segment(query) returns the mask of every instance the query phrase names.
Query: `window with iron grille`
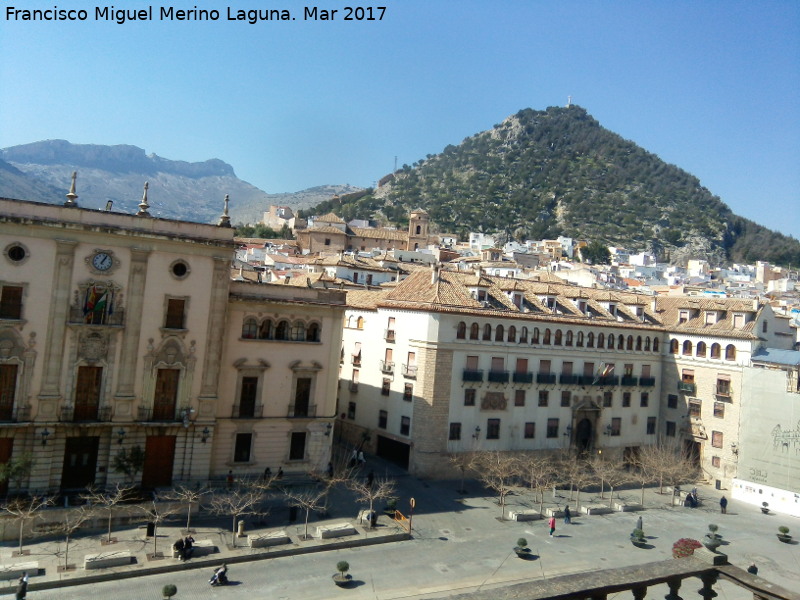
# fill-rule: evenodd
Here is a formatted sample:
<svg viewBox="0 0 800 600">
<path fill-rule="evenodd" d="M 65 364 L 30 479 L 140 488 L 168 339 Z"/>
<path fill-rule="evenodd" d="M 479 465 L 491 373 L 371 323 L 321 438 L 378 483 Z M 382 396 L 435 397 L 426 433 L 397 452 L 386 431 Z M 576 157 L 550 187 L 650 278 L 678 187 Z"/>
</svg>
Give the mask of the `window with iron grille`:
<svg viewBox="0 0 800 600">
<path fill-rule="evenodd" d="M 487 430 L 486 439 L 499 439 L 500 435 L 500 419 L 487 419 Z"/>
<path fill-rule="evenodd" d="M 714 402 L 714 406 L 713 413 L 714 417 L 720 418 L 724 418 L 725 414 L 725 402 Z"/>
<path fill-rule="evenodd" d="M 558 436 L 559 422 L 559 418 L 551 418 L 547 420 L 547 427 L 546 438 L 557 438 Z"/>
<path fill-rule="evenodd" d="M 642 392 L 640 398 L 640 407 L 647 407 L 649 403 L 649 393 L 647 392 Z"/>
<path fill-rule="evenodd" d="M 671 437 L 675 437 L 676 435 L 676 423 L 671 421 L 667 421 L 666 424 L 666 436 Z"/>
<path fill-rule="evenodd" d="M 606 407 L 612 407 L 613 401 L 613 393 L 610 391 L 605 391 L 603 395 L 603 406 Z"/>
<path fill-rule="evenodd" d="M 515 390 L 515 400 L 514 402 L 515 406 L 525 406 L 525 398 L 526 394 L 525 390 Z"/>
<path fill-rule="evenodd" d="M 629 392 L 623 392 L 622 399 L 622 406 L 625 407 L 630 407 L 631 405 L 631 393 Z"/>
<path fill-rule="evenodd" d="M 379 412 L 378 427 L 382 429 L 386 429 L 387 427 L 388 417 L 388 413 L 384 410 L 380 410 Z"/>
<path fill-rule="evenodd" d="M 549 391 L 545 390 L 539 390 L 538 397 L 538 406 L 543 407 L 548 406 L 549 396 Z"/>
<path fill-rule="evenodd" d="M 695 417 L 701 417 L 701 402 L 698 400 L 690 400 L 688 404 L 688 411 L 690 416 Z"/>
<path fill-rule="evenodd" d="M 403 400 L 407 401 L 411 401 L 413 397 L 413 384 L 407 382 L 404 386 Z"/>
<path fill-rule="evenodd" d="M 476 396 L 476 389 L 469 388 L 464 390 L 464 406 L 475 406 Z"/>
<path fill-rule="evenodd" d="M 569 407 L 571 402 L 571 392 L 569 391 L 562 391 L 561 394 L 561 400 L 560 405 L 563 407 Z"/>
<path fill-rule="evenodd" d="M 723 433 L 719 431 L 712 431 L 712 438 L 711 443 L 712 447 L 717 448 L 723 448 Z"/>
<path fill-rule="evenodd" d="M 657 421 L 656 417 L 648 417 L 646 424 L 646 435 L 654 435 L 656 432 L 656 427 Z"/>
<path fill-rule="evenodd" d="M 677 408 L 678 404 L 678 396 L 674 394 L 669 394 L 667 398 L 667 402 L 668 408 L 675 409 Z"/>
<path fill-rule="evenodd" d="M 410 417 L 404 416 L 401 419 L 400 434 L 403 435 L 408 436 L 410 432 Z"/>
<path fill-rule="evenodd" d="M 610 436 L 621 436 L 621 418 L 616 417 L 611 419 L 611 423 Z"/>
<path fill-rule="evenodd" d="M 535 438 L 535 422 L 526 422 L 524 426 L 524 439 L 531 439 Z"/>
</svg>

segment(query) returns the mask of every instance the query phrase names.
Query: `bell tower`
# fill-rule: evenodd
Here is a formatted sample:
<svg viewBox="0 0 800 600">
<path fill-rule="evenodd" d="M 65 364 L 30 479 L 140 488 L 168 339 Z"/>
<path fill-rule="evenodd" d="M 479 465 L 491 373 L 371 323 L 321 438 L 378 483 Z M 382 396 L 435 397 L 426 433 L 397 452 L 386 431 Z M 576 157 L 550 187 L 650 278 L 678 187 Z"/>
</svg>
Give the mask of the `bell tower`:
<svg viewBox="0 0 800 600">
<path fill-rule="evenodd" d="M 408 240 L 407 250 L 412 251 L 428 247 L 428 242 L 429 214 L 420 208 L 411 212 L 409 221 Z"/>
</svg>

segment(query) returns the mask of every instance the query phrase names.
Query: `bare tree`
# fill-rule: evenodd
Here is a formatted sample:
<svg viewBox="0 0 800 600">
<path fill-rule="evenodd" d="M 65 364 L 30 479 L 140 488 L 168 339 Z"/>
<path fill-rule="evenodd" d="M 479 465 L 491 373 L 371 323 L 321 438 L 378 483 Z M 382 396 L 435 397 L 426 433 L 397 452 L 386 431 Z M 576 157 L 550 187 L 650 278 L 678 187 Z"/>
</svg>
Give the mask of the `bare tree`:
<svg viewBox="0 0 800 600">
<path fill-rule="evenodd" d="M 448 455 L 448 461 L 451 466 L 459 471 L 460 475 L 460 486 L 457 491 L 462 494 L 467 493 L 464 485 L 466 474 L 470 469 L 473 462 L 473 456 L 471 452 L 455 452 Z"/>
<path fill-rule="evenodd" d="M 551 487 L 556 480 L 556 471 L 555 464 L 551 458 L 546 456 L 542 456 L 537 452 L 524 452 L 518 458 L 519 462 L 520 474 L 527 485 L 534 494 L 534 500 L 539 502 L 539 511 L 543 513 L 543 507 L 545 490 Z"/>
<path fill-rule="evenodd" d="M 127 486 L 117 483 L 110 491 L 100 490 L 91 487 L 87 488 L 87 492 L 80 496 L 92 505 L 107 512 L 107 521 L 108 525 L 106 543 L 111 543 L 116 540 L 111 538 L 113 514 L 116 507 L 127 499 L 133 490 L 133 486 Z"/>
<path fill-rule="evenodd" d="M 517 458 L 510 453 L 498 451 L 484 451 L 475 454 L 474 469 L 479 473 L 479 478 L 484 485 L 497 493 L 501 512 L 501 520 L 505 520 L 505 499 L 510 492 L 513 479 L 520 472 Z"/>
<path fill-rule="evenodd" d="M 657 481 L 659 485 L 659 493 L 664 494 L 664 485 L 673 485 L 681 482 L 694 480 L 698 474 L 698 468 L 690 456 L 677 445 L 669 441 L 659 440 L 656 444 L 641 448 L 639 460 L 637 467 L 641 464 L 652 476 L 652 481 Z"/>
<path fill-rule="evenodd" d="M 47 496 L 33 496 L 26 498 L 21 498 L 10 501 L 2 507 L 4 511 L 14 516 L 19 523 L 19 544 L 18 555 L 23 555 L 23 533 L 25 523 L 37 517 L 40 510 L 47 506 L 53 504 L 55 498 Z"/>
<path fill-rule="evenodd" d="M 604 484 L 608 484 L 610 491 L 609 508 L 613 503 L 614 492 L 617 487 L 632 480 L 630 475 L 619 461 L 613 460 L 607 460 L 598 456 L 593 459 L 591 463 L 591 468 L 596 477 L 600 478 L 601 482 L 601 498 L 603 498 L 603 491 Z"/>
<path fill-rule="evenodd" d="M 294 506 L 299 508 L 305 512 L 304 521 L 304 539 L 309 539 L 308 528 L 308 524 L 311 511 L 325 510 L 327 496 L 331 488 L 338 480 L 335 478 L 331 478 L 312 486 L 305 486 L 294 488 L 284 488 L 283 492 L 289 502 L 289 506 Z"/>
<path fill-rule="evenodd" d="M 348 488 L 355 492 L 357 502 L 367 502 L 369 505 L 369 513 L 371 517 L 374 510 L 374 504 L 376 500 L 387 499 L 395 496 L 397 485 L 393 479 L 377 477 L 371 483 L 365 480 L 354 478 L 347 482 Z"/>
<path fill-rule="evenodd" d="M 54 531 L 65 536 L 65 555 L 64 570 L 70 570 L 69 559 L 69 548 L 71 535 L 76 531 L 88 520 L 92 517 L 91 511 L 85 506 L 78 506 L 64 511 L 63 520 L 54 527 Z"/>
<path fill-rule="evenodd" d="M 13 481 L 17 490 L 21 489 L 23 480 L 27 479 L 32 469 L 34 462 L 32 456 L 28 451 L 18 456 L 14 456 L 5 463 L 0 464 L 0 483 L 7 481 Z"/>
<path fill-rule="evenodd" d="M 199 506 L 203 496 L 210 492 L 204 488 L 195 489 L 182 485 L 180 485 L 175 488 L 165 493 L 163 498 L 176 501 L 186 505 L 187 515 L 186 530 L 187 534 L 190 533 L 192 507 L 195 503 Z"/>
<path fill-rule="evenodd" d="M 582 459 L 574 461 L 575 467 L 572 473 L 572 480 L 574 484 L 576 492 L 575 501 L 575 510 L 576 512 L 580 511 L 581 501 L 581 492 L 588 484 L 592 482 L 594 478 L 594 474 L 588 462 Z"/>
<path fill-rule="evenodd" d="M 178 511 L 179 507 L 170 503 L 161 502 L 157 498 L 138 506 L 144 513 L 148 521 L 154 524 L 153 543 L 153 558 L 159 556 L 157 549 L 158 530 L 159 524 Z"/>
<path fill-rule="evenodd" d="M 664 458 L 662 452 L 654 446 L 643 446 L 638 448 L 638 452 L 632 458 L 631 463 L 634 468 L 632 474 L 632 480 L 641 484 L 641 498 L 640 502 L 644 507 L 644 494 L 646 485 L 658 480 L 658 473 L 661 468 L 657 462 Z"/>
<path fill-rule="evenodd" d="M 256 486 L 250 485 L 232 489 L 212 493 L 209 504 L 212 513 L 232 517 L 232 546 L 236 548 L 236 524 L 238 519 L 245 515 L 257 513 L 263 497 L 264 492 Z"/>
</svg>

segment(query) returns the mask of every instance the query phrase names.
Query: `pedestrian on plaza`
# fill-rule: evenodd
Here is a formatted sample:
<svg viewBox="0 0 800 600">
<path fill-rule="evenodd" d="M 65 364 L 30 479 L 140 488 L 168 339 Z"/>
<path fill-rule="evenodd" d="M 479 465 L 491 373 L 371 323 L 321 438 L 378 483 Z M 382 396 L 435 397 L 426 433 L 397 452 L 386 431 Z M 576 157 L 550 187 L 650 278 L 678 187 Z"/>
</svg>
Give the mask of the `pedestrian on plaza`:
<svg viewBox="0 0 800 600">
<path fill-rule="evenodd" d="M 556 520 L 555 516 L 551 516 L 548 523 L 550 530 L 549 534 L 551 538 L 552 537 L 556 528 Z"/>
<path fill-rule="evenodd" d="M 27 572 L 23 572 L 18 582 L 16 593 L 16 600 L 24 600 L 26 596 L 27 592 L 28 582 L 28 577 Z"/>
<path fill-rule="evenodd" d="M 280 480 L 281 479 L 282 479 L 284 474 L 283 470 L 281 466 L 280 465 L 276 476 L 276 479 Z"/>
<path fill-rule="evenodd" d="M 365 459 L 363 451 L 359 451 L 358 454 L 358 461 L 359 465 L 363 467 L 366 463 L 366 459 Z"/>
<path fill-rule="evenodd" d="M 332 462 L 329 461 L 329 462 L 326 469 L 327 478 L 332 479 L 334 475 L 334 468 Z"/>
<path fill-rule="evenodd" d="M 231 469 L 229 471 L 226 478 L 227 489 L 232 489 L 234 484 L 234 477 Z"/>
<path fill-rule="evenodd" d="M 269 482 L 272 476 L 272 474 L 271 470 L 269 466 L 267 466 L 264 471 L 263 478 L 264 482 Z"/>
<path fill-rule="evenodd" d="M 723 495 L 719 501 L 722 515 L 727 513 L 727 506 L 728 502 L 727 498 Z"/>
<path fill-rule="evenodd" d="M 637 520 L 637 522 L 636 529 L 643 530 L 643 519 L 641 515 L 640 515 Z"/>
<path fill-rule="evenodd" d="M 183 549 L 183 560 L 190 559 L 193 552 L 193 545 L 195 541 L 191 534 L 188 534 L 183 541 L 184 544 Z"/>
<path fill-rule="evenodd" d="M 571 512 L 568 505 L 565 505 L 564 512 L 564 523 L 567 524 L 571 524 Z"/>
<path fill-rule="evenodd" d="M 357 450 L 353 447 L 352 453 L 349 460 L 349 467 L 353 469 L 356 465 L 358 460 L 358 454 Z"/>
</svg>

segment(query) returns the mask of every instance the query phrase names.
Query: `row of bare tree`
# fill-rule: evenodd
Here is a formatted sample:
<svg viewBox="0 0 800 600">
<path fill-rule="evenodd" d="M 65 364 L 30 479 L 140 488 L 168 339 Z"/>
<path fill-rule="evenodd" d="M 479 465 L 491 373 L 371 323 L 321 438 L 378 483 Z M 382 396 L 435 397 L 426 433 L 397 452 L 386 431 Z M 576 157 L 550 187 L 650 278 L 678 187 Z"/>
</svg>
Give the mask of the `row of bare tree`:
<svg viewBox="0 0 800 600">
<path fill-rule="evenodd" d="M 39 528 L 40 532 L 52 535 L 63 535 L 65 539 L 65 567 L 68 566 L 70 537 L 90 520 L 100 517 L 107 520 L 106 543 L 113 543 L 112 530 L 114 517 L 123 505 L 131 505 L 148 522 L 154 524 L 153 555 L 157 555 L 158 527 L 178 512 L 186 510 L 186 530 L 190 531 L 193 509 L 213 515 L 230 517 L 232 521 L 232 546 L 236 546 L 238 520 L 249 515 L 256 515 L 262 518 L 269 514 L 270 501 L 282 498 L 290 506 L 304 511 L 304 537 L 308 538 L 308 523 L 311 512 L 327 510 L 327 498 L 334 487 L 342 485 L 353 492 L 358 503 L 367 503 L 372 513 L 376 501 L 393 497 L 396 492 L 396 483 L 390 478 L 364 477 L 356 469 L 342 468 L 323 476 L 317 473 L 308 473 L 314 481 L 306 485 L 284 486 L 278 476 L 249 480 L 243 480 L 220 489 L 194 488 L 182 485 L 154 495 L 152 500 L 136 502 L 140 494 L 134 485 L 118 484 L 109 489 L 103 490 L 89 488 L 81 497 L 86 503 L 63 511 L 59 521 L 47 523 L 46 528 Z M 53 505 L 57 497 L 37 495 L 12 499 L 0 507 L 4 513 L 19 523 L 19 554 L 23 554 L 23 536 L 26 524 L 40 517 L 42 509 Z"/>
<path fill-rule="evenodd" d="M 542 513 L 546 490 L 564 486 L 569 489 L 570 499 L 574 499 L 576 512 L 580 510 L 581 492 L 590 487 L 599 486 L 600 498 L 604 499 L 606 488 L 610 490 L 609 507 L 613 503 L 614 493 L 620 486 L 635 483 L 641 486 L 641 502 L 644 506 L 644 492 L 647 485 L 658 484 L 660 494 L 665 487 L 697 480 L 699 469 L 691 457 L 672 444 L 659 443 L 640 447 L 637 452 L 625 461 L 621 458 L 611 459 L 601 454 L 583 456 L 566 453 L 554 456 L 535 451 L 519 452 L 481 451 L 450 454 L 450 463 L 461 475 L 461 491 L 463 492 L 465 478 L 474 477 L 497 494 L 502 518 L 505 518 L 506 497 L 515 487 L 525 487 L 532 493 Z"/>
</svg>

